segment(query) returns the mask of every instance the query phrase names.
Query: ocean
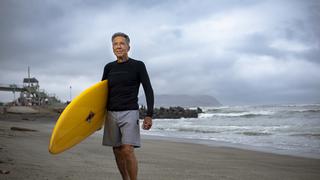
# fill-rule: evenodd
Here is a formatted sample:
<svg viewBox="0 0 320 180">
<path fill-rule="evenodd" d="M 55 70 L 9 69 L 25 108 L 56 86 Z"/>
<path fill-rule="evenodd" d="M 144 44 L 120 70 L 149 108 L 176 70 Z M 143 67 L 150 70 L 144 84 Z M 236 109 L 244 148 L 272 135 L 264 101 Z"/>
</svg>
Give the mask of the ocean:
<svg viewBox="0 0 320 180">
<path fill-rule="evenodd" d="M 237 106 L 211 107 L 202 108 L 204 112 L 200 114 L 198 118 L 164 119 L 154 119 L 151 131 L 142 131 L 142 135 L 150 135 L 170 139 L 177 139 L 210 145 L 224 144 L 228 146 L 283 154 L 300 156 L 320 159 L 320 104 L 306 104 L 302 105 L 274 105 L 252 106 Z"/>
</svg>

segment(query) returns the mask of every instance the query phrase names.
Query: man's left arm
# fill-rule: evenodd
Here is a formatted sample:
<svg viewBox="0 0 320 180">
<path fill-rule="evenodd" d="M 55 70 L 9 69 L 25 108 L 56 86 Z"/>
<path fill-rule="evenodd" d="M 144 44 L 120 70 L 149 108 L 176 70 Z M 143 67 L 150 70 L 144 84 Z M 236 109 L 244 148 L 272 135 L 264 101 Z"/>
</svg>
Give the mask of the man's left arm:
<svg viewBox="0 0 320 180">
<path fill-rule="evenodd" d="M 143 123 L 143 129 L 148 130 L 151 128 L 152 124 L 152 120 L 154 104 L 154 94 L 152 86 L 144 63 L 142 62 L 141 61 L 140 71 L 140 75 L 141 83 L 142 83 L 145 94 L 147 105 L 147 113 Z"/>
</svg>

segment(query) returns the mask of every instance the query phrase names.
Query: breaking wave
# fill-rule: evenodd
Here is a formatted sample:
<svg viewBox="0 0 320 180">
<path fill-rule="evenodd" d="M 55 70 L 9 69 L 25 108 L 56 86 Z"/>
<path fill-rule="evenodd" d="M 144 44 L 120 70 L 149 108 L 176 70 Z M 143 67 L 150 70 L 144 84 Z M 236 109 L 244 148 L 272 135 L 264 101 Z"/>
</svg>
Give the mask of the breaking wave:
<svg viewBox="0 0 320 180">
<path fill-rule="evenodd" d="M 305 133 L 301 134 L 293 134 L 290 136 L 300 136 L 310 138 L 320 139 L 320 134 L 316 133 Z"/>
<path fill-rule="evenodd" d="M 268 111 L 262 111 L 258 112 L 235 112 L 219 113 L 203 113 L 198 116 L 201 118 L 218 117 L 238 117 L 251 118 L 259 116 L 267 116 L 272 115 L 275 113 Z"/>
<path fill-rule="evenodd" d="M 236 133 L 239 134 L 249 136 L 267 136 L 272 135 L 272 133 L 260 132 L 252 132 L 248 131 L 246 132 Z"/>
</svg>

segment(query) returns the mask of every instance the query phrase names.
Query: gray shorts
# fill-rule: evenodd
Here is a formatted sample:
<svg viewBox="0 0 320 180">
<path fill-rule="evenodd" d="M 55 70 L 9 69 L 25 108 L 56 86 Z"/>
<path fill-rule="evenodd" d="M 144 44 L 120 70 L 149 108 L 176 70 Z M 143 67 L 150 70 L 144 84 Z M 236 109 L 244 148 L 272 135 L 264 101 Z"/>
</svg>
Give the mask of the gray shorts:
<svg viewBox="0 0 320 180">
<path fill-rule="evenodd" d="M 103 145 L 109 146 L 118 147 L 123 144 L 128 144 L 133 146 L 136 148 L 141 146 L 140 139 L 139 113 L 139 111 L 137 110 L 130 110 L 128 111 L 107 111 L 107 115 L 105 121 L 103 140 Z"/>
</svg>

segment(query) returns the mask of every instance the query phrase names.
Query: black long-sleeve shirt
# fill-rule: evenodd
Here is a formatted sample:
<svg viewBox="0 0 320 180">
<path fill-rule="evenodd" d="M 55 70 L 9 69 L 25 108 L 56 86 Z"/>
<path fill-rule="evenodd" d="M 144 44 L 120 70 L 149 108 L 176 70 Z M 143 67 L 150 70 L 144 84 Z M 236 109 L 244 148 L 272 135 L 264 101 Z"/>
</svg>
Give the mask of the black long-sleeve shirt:
<svg viewBox="0 0 320 180">
<path fill-rule="evenodd" d="M 104 71 L 103 75 L 102 80 L 108 79 L 108 87 L 109 89 L 107 106 L 108 110 L 113 111 L 135 110 L 139 109 L 138 100 L 138 95 L 140 83 L 142 83 L 144 90 L 146 98 L 147 104 L 147 116 L 152 117 L 153 113 L 154 100 L 154 96 L 153 91 L 147 71 L 144 62 L 140 61 L 129 58 L 129 60 L 121 63 L 114 61 L 109 63 L 104 67 Z"/>
</svg>

